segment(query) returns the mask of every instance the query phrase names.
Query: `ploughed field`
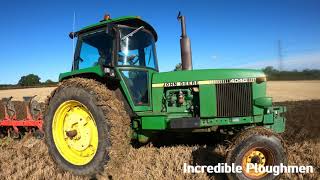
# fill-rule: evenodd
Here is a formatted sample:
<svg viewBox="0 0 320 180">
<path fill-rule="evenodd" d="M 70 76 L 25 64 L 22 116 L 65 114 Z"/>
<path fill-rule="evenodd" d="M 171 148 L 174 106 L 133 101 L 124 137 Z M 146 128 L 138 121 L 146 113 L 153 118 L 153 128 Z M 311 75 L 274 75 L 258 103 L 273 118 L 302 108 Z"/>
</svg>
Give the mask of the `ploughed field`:
<svg viewBox="0 0 320 180">
<path fill-rule="evenodd" d="M 226 155 L 226 150 L 229 142 L 218 136 L 211 136 L 195 135 L 184 137 L 176 137 L 171 135 L 167 135 L 159 141 L 142 147 L 131 147 L 128 152 L 126 160 L 120 168 L 113 172 L 109 172 L 105 171 L 97 176 L 97 179 L 158 179 L 162 178 L 167 179 L 226 179 L 225 174 L 189 174 L 183 173 L 183 164 L 186 163 L 192 165 L 215 165 L 218 163 L 223 163 Z M 320 99 L 320 81 L 279 81 L 268 83 L 268 95 L 273 97 L 277 104 L 287 106 L 288 110 L 287 114 L 286 131 L 283 135 L 287 145 L 289 165 L 312 165 L 316 173 L 310 174 L 285 174 L 281 179 L 316 179 L 320 177 Z M 58 179 L 83 179 L 85 178 L 75 176 L 67 172 L 62 172 L 57 168 L 48 155 L 46 146 L 42 140 L 36 139 L 30 135 L 26 135 L 20 140 L 13 140 L 8 137 L 0 139 L 0 179 L 47 179 L 51 178 Z M 53 88 L 36 88 L 32 90 L 28 89 L 10 90 L 0 91 L 0 98 L 10 96 L 15 96 L 17 101 L 21 100 L 25 92 L 31 93 L 29 95 L 40 94 L 39 100 L 43 101 Z M 23 117 L 24 111 L 21 106 L 18 105 L 18 116 Z M 16 102 L 17 105 L 22 103 Z"/>
</svg>

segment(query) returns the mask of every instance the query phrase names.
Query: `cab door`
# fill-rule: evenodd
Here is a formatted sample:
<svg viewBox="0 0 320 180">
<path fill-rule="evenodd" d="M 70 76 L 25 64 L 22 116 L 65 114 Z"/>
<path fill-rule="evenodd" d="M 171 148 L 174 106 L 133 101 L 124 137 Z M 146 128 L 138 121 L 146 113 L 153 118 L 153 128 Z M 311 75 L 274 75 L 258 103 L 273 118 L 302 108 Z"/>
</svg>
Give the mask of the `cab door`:
<svg viewBox="0 0 320 180">
<path fill-rule="evenodd" d="M 115 68 L 117 73 L 117 76 L 120 77 L 120 83 L 123 91 L 126 96 L 129 103 L 133 111 L 152 111 L 151 86 L 151 82 L 153 73 L 158 72 L 158 67 L 156 54 L 155 49 L 155 41 L 153 35 L 149 30 L 144 28 L 144 26 L 132 27 L 127 26 L 123 25 L 119 25 L 118 28 L 117 40 L 118 44 L 117 46 L 118 48 L 115 53 L 116 57 L 116 64 Z"/>
<path fill-rule="evenodd" d="M 123 91 L 133 111 L 151 111 L 152 109 L 151 88 L 151 81 L 153 73 L 157 71 L 150 69 L 146 68 L 132 67 L 119 67 L 115 69 L 120 79 L 121 77 L 120 83 Z"/>
</svg>

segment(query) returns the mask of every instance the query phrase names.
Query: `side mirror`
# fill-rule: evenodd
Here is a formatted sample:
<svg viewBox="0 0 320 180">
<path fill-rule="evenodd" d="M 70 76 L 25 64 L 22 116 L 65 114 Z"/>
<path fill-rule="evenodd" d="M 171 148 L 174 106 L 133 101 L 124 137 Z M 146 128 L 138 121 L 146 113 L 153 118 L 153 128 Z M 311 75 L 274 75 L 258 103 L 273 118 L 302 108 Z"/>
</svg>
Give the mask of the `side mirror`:
<svg viewBox="0 0 320 180">
<path fill-rule="evenodd" d="M 73 39 L 77 36 L 77 33 L 73 32 L 70 32 L 69 35 L 70 38 Z"/>
</svg>

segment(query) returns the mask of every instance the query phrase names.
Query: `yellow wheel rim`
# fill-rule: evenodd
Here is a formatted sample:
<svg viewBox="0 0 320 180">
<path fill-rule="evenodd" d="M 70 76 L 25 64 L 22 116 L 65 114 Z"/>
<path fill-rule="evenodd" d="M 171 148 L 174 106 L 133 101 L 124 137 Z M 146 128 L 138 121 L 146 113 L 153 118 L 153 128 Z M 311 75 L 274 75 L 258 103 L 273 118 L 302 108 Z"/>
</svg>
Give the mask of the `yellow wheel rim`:
<svg viewBox="0 0 320 180">
<path fill-rule="evenodd" d="M 55 145 L 62 156 L 65 160 L 74 165 L 83 165 L 88 164 L 92 160 L 96 153 L 98 145 L 98 132 L 96 124 L 94 119 L 88 108 L 81 103 L 72 99 L 61 104 L 57 109 L 54 115 L 52 126 L 52 132 Z"/>
<path fill-rule="evenodd" d="M 254 168 L 248 169 L 247 170 L 247 165 L 250 163 L 257 164 L 258 167 L 270 165 L 271 161 L 273 161 L 273 158 L 271 154 L 267 151 L 262 150 L 255 148 L 250 150 L 243 156 L 242 161 L 242 165 L 243 173 L 248 177 L 252 179 L 259 179 L 268 174 L 264 172 L 256 172 Z"/>
</svg>

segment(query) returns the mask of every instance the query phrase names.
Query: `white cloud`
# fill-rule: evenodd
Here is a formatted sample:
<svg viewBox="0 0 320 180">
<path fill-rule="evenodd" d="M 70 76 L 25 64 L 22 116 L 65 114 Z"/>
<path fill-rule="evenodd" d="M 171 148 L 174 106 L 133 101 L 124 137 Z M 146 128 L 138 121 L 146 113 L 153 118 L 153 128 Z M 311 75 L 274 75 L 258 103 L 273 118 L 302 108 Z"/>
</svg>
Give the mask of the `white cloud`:
<svg viewBox="0 0 320 180">
<path fill-rule="evenodd" d="M 308 53 L 293 55 L 294 56 L 285 57 L 283 60 L 283 69 L 286 70 L 291 70 L 295 69 L 299 70 L 306 69 L 320 69 L 320 52 L 311 52 L 313 53 Z M 280 67 L 279 66 L 279 61 L 276 59 L 272 59 L 270 60 L 264 60 L 253 62 L 248 63 L 246 64 L 234 66 L 236 68 L 253 68 L 257 69 L 266 67 L 267 66 L 272 66 L 276 68 Z"/>
<path fill-rule="evenodd" d="M 215 60 L 218 58 L 216 57 L 218 56 L 214 55 L 210 57 Z"/>
</svg>

